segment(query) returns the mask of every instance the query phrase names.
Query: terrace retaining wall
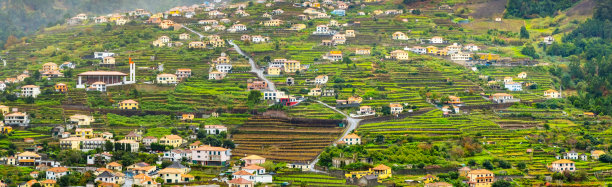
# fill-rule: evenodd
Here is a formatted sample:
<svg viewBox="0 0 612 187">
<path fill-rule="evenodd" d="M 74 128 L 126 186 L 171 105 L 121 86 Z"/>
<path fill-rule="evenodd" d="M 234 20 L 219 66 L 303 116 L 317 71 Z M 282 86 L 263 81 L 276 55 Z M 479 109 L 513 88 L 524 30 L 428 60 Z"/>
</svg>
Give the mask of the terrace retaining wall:
<svg viewBox="0 0 612 187">
<path fill-rule="evenodd" d="M 364 119 L 358 124 L 364 124 L 382 122 L 397 119 L 401 119 L 412 116 L 420 115 L 428 112 L 434 109 L 432 108 L 425 108 L 420 110 L 408 113 L 409 112 L 402 113 L 397 116 L 390 115 L 386 116 L 377 117 L 373 118 Z"/>
</svg>

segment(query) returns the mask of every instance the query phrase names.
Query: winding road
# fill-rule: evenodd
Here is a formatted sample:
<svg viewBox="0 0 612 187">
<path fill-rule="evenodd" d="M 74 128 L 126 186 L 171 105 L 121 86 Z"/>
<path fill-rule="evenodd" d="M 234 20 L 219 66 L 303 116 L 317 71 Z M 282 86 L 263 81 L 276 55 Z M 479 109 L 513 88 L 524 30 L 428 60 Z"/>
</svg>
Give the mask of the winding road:
<svg viewBox="0 0 612 187">
<path fill-rule="evenodd" d="M 262 80 L 266 82 L 268 85 L 269 90 L 276 91 L 274 83 L 266 78 L 263 73 L 264 72 L 262 69 L 258 68 L 254 60 L 243 51 L 242 51 L 240 47 L 231 40 L 228 40 L 228 43 L 233 46 L 236 51 L 243 56 L 248 59 L 249 62 L 251 66 L 251 71 L 249 72 L 253 72 L 256 73 L 257 77 Z"/>
<path fill-rule="evenodd" d="M 251 66 L 251 72 L 255 73 L 260 80 L 267 82 L 269 90 L 276 90 L 274 83 L 266 78 L 262 69 L 258 68 L 254 60 L 248 55 L 243 51 L 242 51 L 240 47 L 231 40 L 228 40 L 228 43 L 233 46 L 238 53 L 246 58 Z M 342 138 L 347 135 L 355 129 L 356 129 L 361 119 L 353 118 L 341 111 L 323 102 L 316 100 L 316 101 L 324 106 L 329 108 L 343 115 L 348 124 L 344 131 L 337 141 L 333 142 L 333 145 Z M 325 171 L 316 170 L 314 167 L 319 160 L 320 154 L 310 163 L 311 170 L 315 172 L 323 172 Z M 190 28 L 183 26 L 185 28 L 189 31 L 193 33 L 198 35 L 201 39 L 205 36 L 200 33 L 195 31 Z"/>
<path fill-rule="evenodd" d="M 355 129 L 356 129 L 359 123 L 362 119 L 359 119 L 353 118 L 341 111 L 336 108 L 318 100 L 316 100 L 316 102 L 322 104 L 322 105 L 331 109 L 343 115 L 348 124 L 343 133 L 338 139 L 337 141 L 333 142 L 333 146 L 334 145 L 345 136 Z M 320 153 L 310 164 L 311 170 L 315 172 L 325 172 L 323 171 L 317 170 L 314 168 L 315 164 L 319 161 Z"/>
<path fill-rule="evenodd" d="M 228 43 L 233 46 L 236 51 L 243 56 L 248 60 L 250 65 L 251 65 L 251 69 L 250 72 L 256 73 L 257 77 L 261 80 L 265 81 L 268 85 L 268 89 L 274 91 L 276 91 L 274 83 L 266 78 L 262 69 L 258 68 L 254 60 L 248 55 L 243 51 L 242 51 L 240 47 L 231 40 L 228 40 Z M 190 28 L 183 25 L 181 25 L 182 27 L 191 32 L 199 36 L 200 40 L 205 37 L 204 36 L 204 35 Z"/>
</svg>

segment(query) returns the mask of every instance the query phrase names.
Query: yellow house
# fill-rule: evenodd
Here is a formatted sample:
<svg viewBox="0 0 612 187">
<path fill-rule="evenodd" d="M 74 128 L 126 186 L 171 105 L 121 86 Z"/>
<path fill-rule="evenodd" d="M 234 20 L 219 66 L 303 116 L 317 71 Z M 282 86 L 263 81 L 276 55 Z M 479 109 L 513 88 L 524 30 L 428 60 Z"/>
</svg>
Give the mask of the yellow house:
<svg viewBox="0 0 612 187">
<path fill-rule="evenodd" d="M 434 46 L 428 46 L 427 48 L 426 46 L 427 54 L 436 54 L 438 50 L 438 48 Z"/>
<path fill-rule="evenodd" d="M 163 137 L 159 140 L 159 143 L 163 145 L 172 146 L 176 148 L 180 146 L 183 142 L 183 140 L 180 136 L 174 135 L 167 135 Z"/>
<path fill-rule="evenodd" d="M 284 62 L 284 71 L 286 72 L 290 72 L 292 73 L 300 70 L 300 61 L 292 60 L 288 60 Z"/>
<path fill-rule="evenodd" d="M 76 138 L 77 137 L 89 138 L 93 137 L 93 129 L 89 128 L 77 128 L 75 131 Z"/>
<path fill-rule="evenodd" d="M 181 181 L 181 177 L 180 177 L 182 173 L 180 170 L 173 168 L 165 168 L 161 170 L 158 173 L 165 183 L 177 183 Z"/>
<path fill-rule="evenodd" d="M 116 162 L 112 162 L 106 165 L 107 170 L 108 169 L 121 172 L 122 170 L 122 165 Z"/>
<path fill-rule="evenodd" d="M 207 42 L 207 43 L 213 47 L 215 48 L 220 47 L 225 47 L 225 41 L 221 39 L 212 39 Z"/>
<path fill-rule="evenodd" d="M 384 179 L 392 177 L 392 172 L 391 168 L 385 165 L 381 164 L 373 168 L 371 168 L 367 171 L 355 171 L 348 173 L 350 174 L 345 174 L 346 179 L 347 178 L 360 178 L 367 175 L 373 175 L 377 177 L 380 182 L 383 178 Z"/>
<path fill-rule="evenodd" d="M 126 110 L 135 110 L 139 109 L 139 103 L 133 100 L 125 100 L 119 103 L 119 109 Z"/>
<path fill-rule="evenodd" d="M 1 111 L 2 115 L 5 115 L 9 113 L 10 112 L 9 107 L 4 105 L 0 105 L 0 113 Z"/>
<path fill-rule="evenodd" d="M 424 177 L 423 178 L 424 183 L 432 183 L 438 180 L 438 177 L 434 176 L 430 174 L 429 174 Z"/>
<path fill-rule="evenodd" d="M 161 74 L 157 75 L 157 83 L 160 84 L 177 84 L 177 76 L 173 74 L 169 74 L 163 73 L 165 74 Z"/>
<path fill-rule="evenodd" d="M 84 138 L 76 137 L 68 137 L 70 138 L 61 139 L 60 142 L 60 148 L 62 149 L 79 150 L 80 150 L 80 143 L 83 139 Z"/>
<path fill-rule="evenodd" d="M 489 61 L 498 60 L 500 59 L 500 56 L 498 54 L 484 53 L 478 53 L 479 57 L 480 55 L 480 60 L 485 60 Z"/>
<path fill-rule="evenodd" d="M 169 11 L 170 16 L 171 15 L 178 14 L 182 14 L 181 13 L 180 9 L 176 8 L 172 9 Z"/>
<path fill-rule="evenodd" d="M 279 67 L 269 67 L 267 71 L 268 71 L 268 75 L 280 75 L 281 71 L 281 68 Z"/>
<path fill-rule="evenodd" d="M 445 49 L 441 50 L 438 50 L 436 53 L 436 55 L 441 56 L 447 56 L 448 55 L 448 51 Z"/>
<path fill-rule="evenodd" d="M 283 21 L 278 19 L 274 19 L 272 20 L 264 21 L 264 26 L 269 27 L 280 26 L 283 22 Z"/>
<path fill-rule="evenodd" d="M 43 187 L 54 187 L 56 183 L 56 181 L 52 179 L 47 179 L 45 180 L 40 182 L 40 183 L 42 186 Z"/>
<path fill-rule="evenodd" d="M 74 123 L 80 126 L 88 125 L 92 124 L 90 123 L 95 121 L 96 120 L 92 117 L 94 116 L 89 116 L 81 114 L 76 114 L 71 116 L 70 117 L 70 122 L 73 123 Z"/>
<path fill-rule="evenodd" d="M 182 114 L 181 116 L 181 120 L 186 121 L 190 121 L 194 120 L 194 116 L 195 118 L 194 114 Z"/>
<path fill-rule="evenodd" d="M 476 170 L 472 170 L 468 172 L 467 176 L 468 180 L 468 184 L 471 186 L 478 187 L 490 187 L 494 181 L 495 179 L 494 173 L 488 170 L 484 169 L 480 169 Z"/>
<path fill-rule="evenodd" d="M 409 60 L 409 56 L 408 52 L 407 52 L 403 50 L 397 50 L 390 52 L 390 54 L 392 59 L 401 60 Z"/>
<path fill-rule="evenodd" d="M 6 126 L 2 127 L 2 133 L 7 133 L 5 134 L 11 133 L 13 129 L 11 129 L 13 128 L 9 126 Z"/>
</svg>

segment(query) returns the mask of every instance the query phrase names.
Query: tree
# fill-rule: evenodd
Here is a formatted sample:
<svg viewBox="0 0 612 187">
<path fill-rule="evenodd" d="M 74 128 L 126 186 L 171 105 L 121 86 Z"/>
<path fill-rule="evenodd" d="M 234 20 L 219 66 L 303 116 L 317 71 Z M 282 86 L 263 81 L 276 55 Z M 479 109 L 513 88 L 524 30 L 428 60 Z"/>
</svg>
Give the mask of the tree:
<svg viewBox="0 0 612 187">
<path fill-rule="evenodd" d="M 532 44 L 526 44 L 521 51 L 522 54 L 529 56 L 535 59 L 538 59 L 539 57 L 539 56 L 536 51 Z"/>
<path fill-rule="evenodd" d="M 599 161 L 606 163 L 612 163 L 612 156 L 608 154 L 604 154 L 599 157 Z"/>
<path fill-rule="evenodd" d="M 114 150 L 114 146 L 112 142 L 108 141 L 106 141 L 105 144 L 105 151 L 112 151 Z"/>
<path fill-rule="evenodd" d="M 26 97 L 24 98 L 24 102 L 28 104 L 33 104 L 35 101 L 33 97 L 31 96 Z"/>
<path fill-rule="evenodd" d="M 522 162 L 519 162 L 517 165 L 517 167 L 518 169 L 523 170 L 526 168 L 526 163 Z"/>
<path fill-rule="evenodd" d="M 509 187 L 513 186 L 509 181 L 502 179 L 498 179 L 500 180 L 496 180 L 492 185 L 492 187 Z"/>
<path fill-rule="evenodd" d="M 382 111 L 383 115 L 389 115 L 391 112 L 391 110 L 389 106 L 385 105 L 386 106 L 382 106 L 381 113 Z"/>
<path fill-rule="evenodd" d="M 343 58 L 342 62 L 346 64 L 348 64 L 352 63 L 352 60 L 348 57 L 343 57 Z"/>
<path fill-rule="evenodd" d="M 530 37 L 529 33 L 525 26 L 522 26 L 520 30 L 520 38 L 523 39 L 529 39 Z"/>
<path fill-rule="evenodd" d="M 257 104 L 261 102 L 262 93 L 260 91 L 256 90 L 251 90 L 247 98 L 247 104 L 253 105 Z"/>
<path fill-rule="evenodd" d="M 73 75 L 73 70 L 70 68 L 68 69 L 67 70 L 63 72 L 64 76 L 64 77 L 69 78 L 71 78 Z"/>
<path fill-rule="evenodd" d="M 488 160 L 485 160 L 482 164 L 483 167 L 489 170 L 493 170 L 494 168 L 493 164 Z"/>
<path fill-rule="evenodd" d="M 375 143 L 381 144 L 385 142 L 385 138 L 384 135 L 380 134 L 378 136 L 377 134 L 375 141 L 377 142 Z"/>
</svg>

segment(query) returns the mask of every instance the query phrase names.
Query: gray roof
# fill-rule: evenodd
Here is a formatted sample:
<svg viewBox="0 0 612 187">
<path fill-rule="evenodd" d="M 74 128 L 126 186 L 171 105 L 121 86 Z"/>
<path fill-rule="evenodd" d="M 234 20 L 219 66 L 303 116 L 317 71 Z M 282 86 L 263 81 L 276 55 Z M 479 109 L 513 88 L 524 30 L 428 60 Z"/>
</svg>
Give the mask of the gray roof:
<svg viewBox="0 0 612 187">
<path fill-rule="evenodd" d="M 104 177 L 105 178 L 110 177 L 114 177 L 114 174 L 109 173 L 111 172 L 105 171 L 104 172 L 97 176 L 98 177 Z"/>
<path fill-rule="evenodd" d="M 174 162 L 169 166 L 166 168 L 174 168 L 178 169 L 189 168 L 183 165 L 178 162 Z"/>
</svg>

